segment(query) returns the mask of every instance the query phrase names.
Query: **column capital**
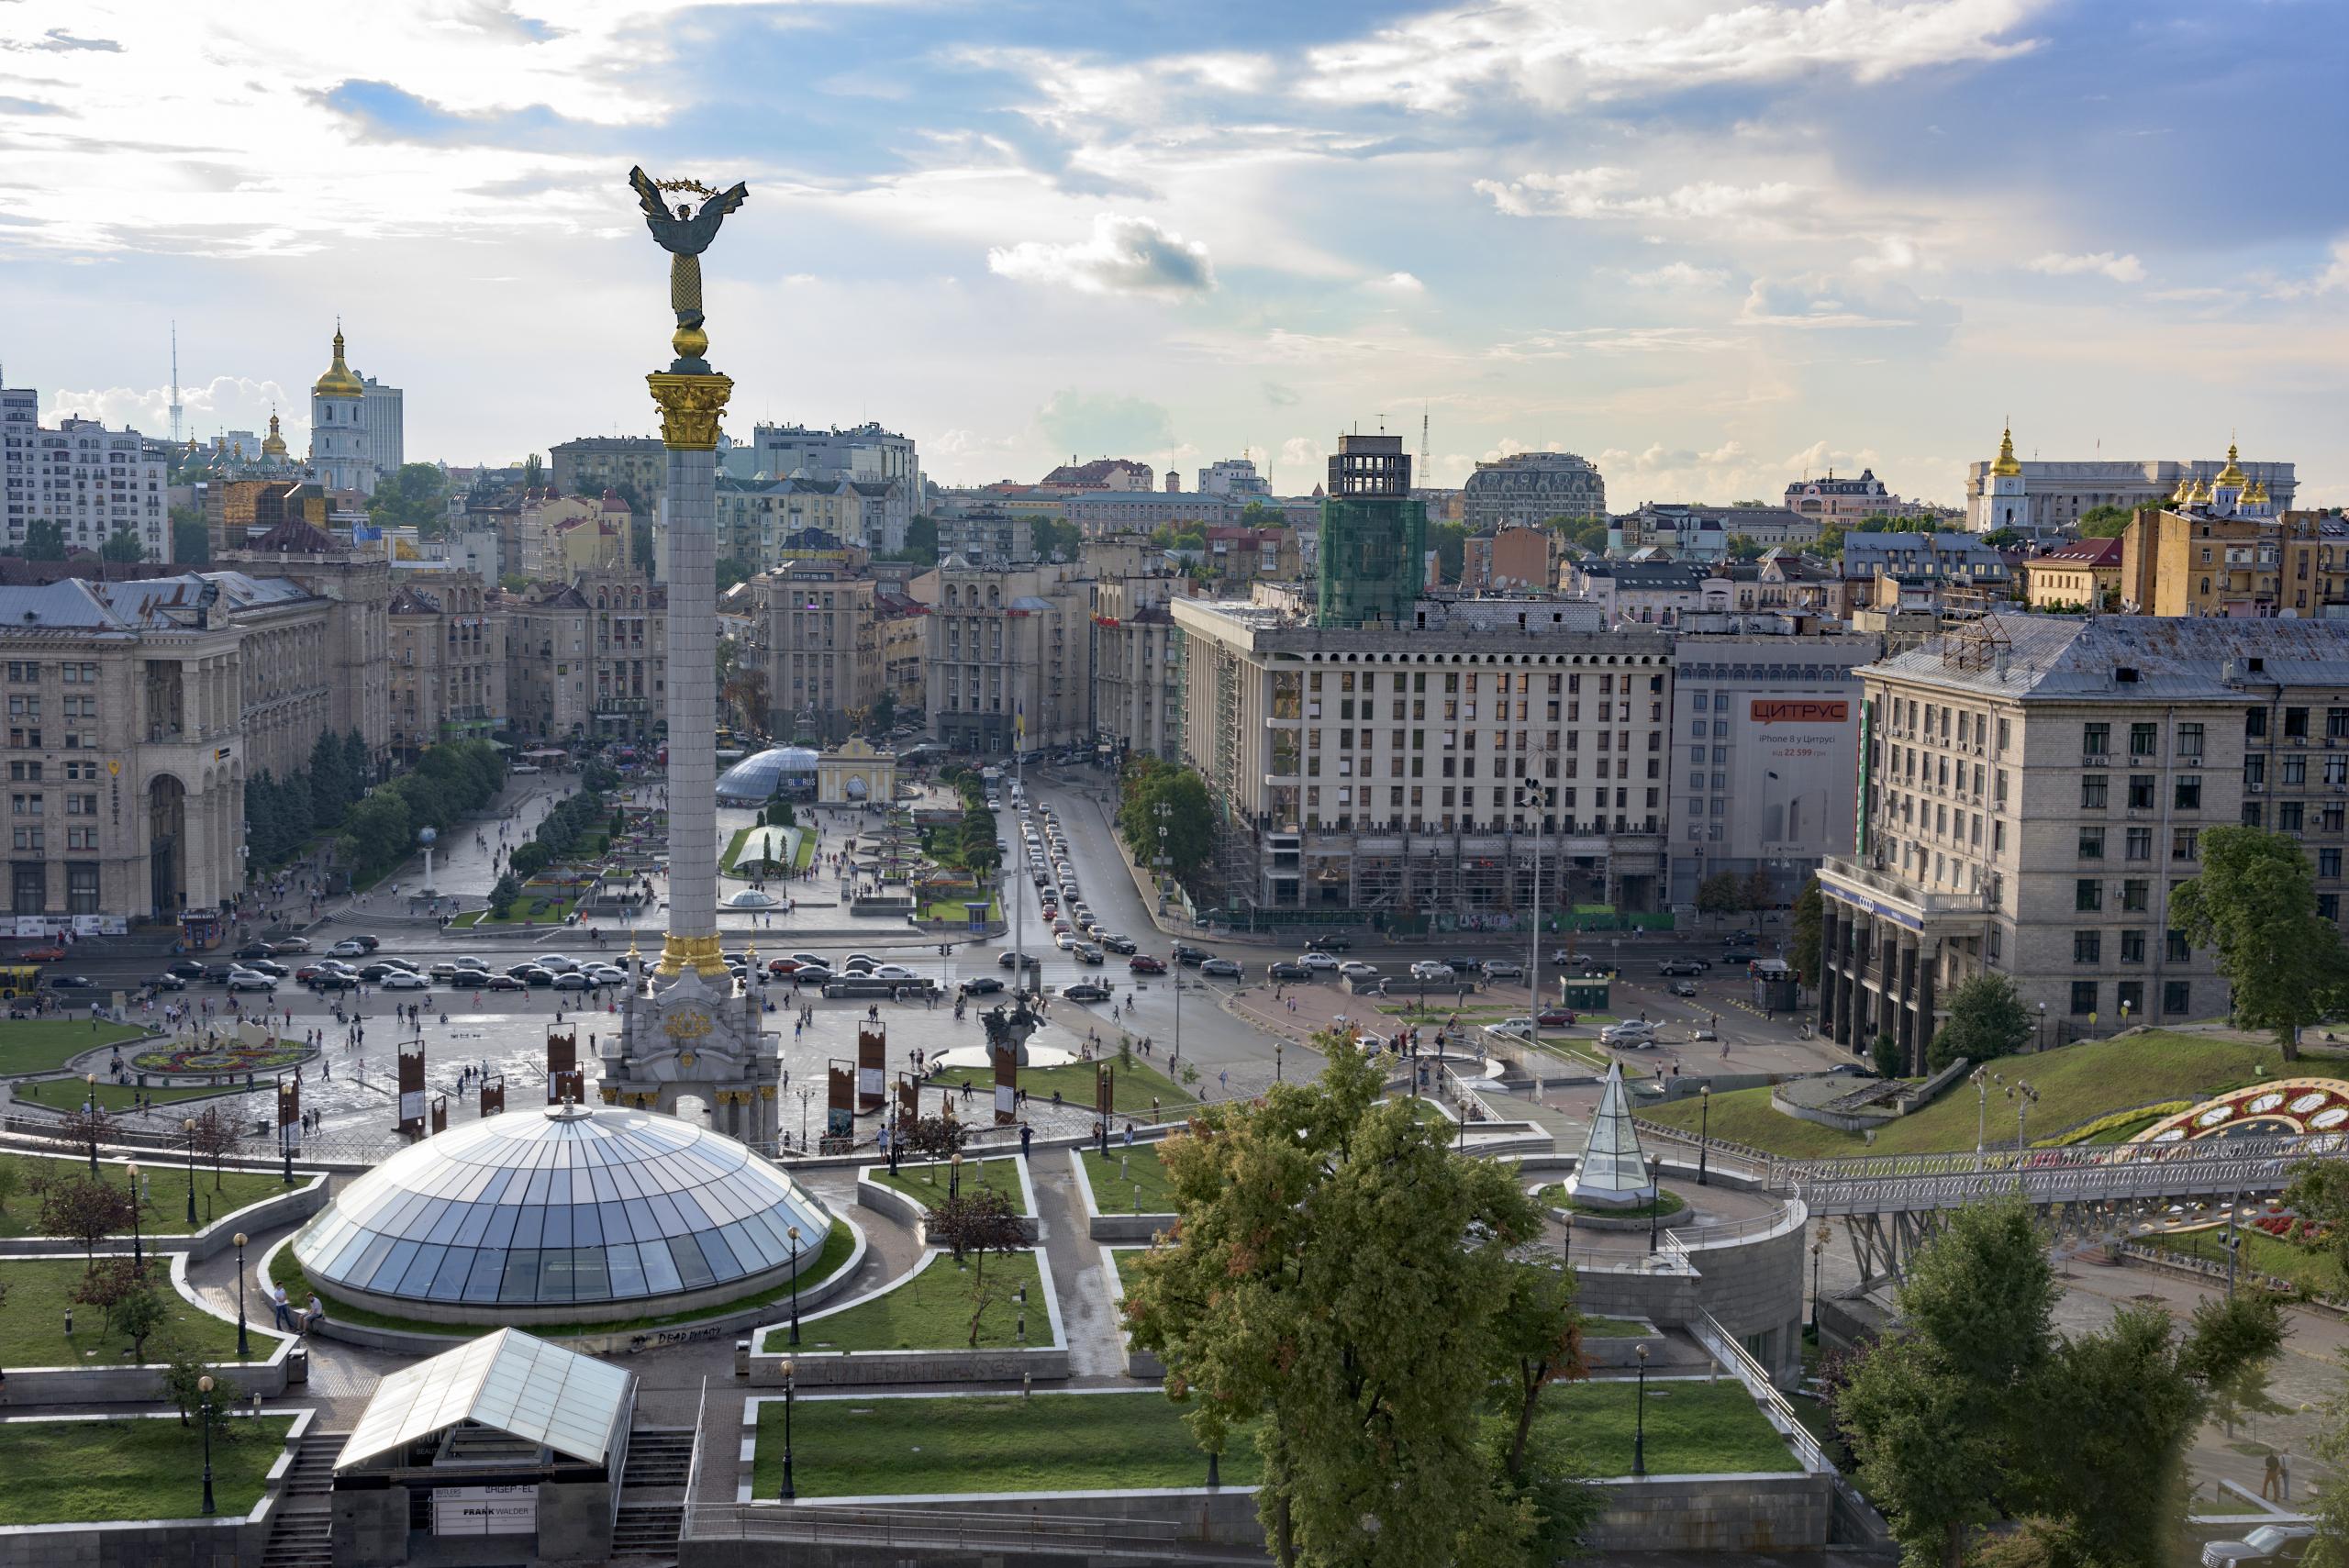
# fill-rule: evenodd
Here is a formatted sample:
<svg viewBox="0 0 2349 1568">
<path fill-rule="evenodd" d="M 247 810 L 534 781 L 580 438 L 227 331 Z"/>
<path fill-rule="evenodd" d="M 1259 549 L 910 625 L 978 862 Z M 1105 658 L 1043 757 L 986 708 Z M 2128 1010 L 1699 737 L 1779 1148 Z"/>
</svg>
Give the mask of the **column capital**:
<svg viewBox="0 0 2349 1568">
<path fill-rule="evenodd" d="M 734 383 L 722 373 L 695 374 L 654 372 L 646 378 L 653 398 L 662 412 L 664 446 L 673 450 L 715 450 L 719 424 Z"/>
</svg>

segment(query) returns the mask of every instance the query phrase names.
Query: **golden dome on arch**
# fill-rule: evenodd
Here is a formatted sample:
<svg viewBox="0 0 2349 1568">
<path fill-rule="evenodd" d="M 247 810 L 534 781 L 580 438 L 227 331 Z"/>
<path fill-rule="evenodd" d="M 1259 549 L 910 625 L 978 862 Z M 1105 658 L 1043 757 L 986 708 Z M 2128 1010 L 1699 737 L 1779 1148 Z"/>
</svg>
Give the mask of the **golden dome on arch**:
<svg viewBox="0 0 2349 1568">
<path fill-rule="evenodd" d="M 2003 431 L 1999 454 L 1990 470 L 1994 476 L 2020 476 L 2021 470 L 2014 450 L 2010 425 Z"/>
<path fill-rule="evenodd" d="M 333 357 L 331 366 L 314 383 L 313 396 L 364 398 L 363 384 L 348 367 L 345 358 L 345 339 L 339 327 L 333 339 Z"/>
<path fill-rule="evenodd" d="M 281 432 L 279 417 L 273 411 L 269 419 L 269 430 L 262 444 L 262 450 L 265 456 L 283 459 L 286 457 L 288 450 Z"/>
</svg>

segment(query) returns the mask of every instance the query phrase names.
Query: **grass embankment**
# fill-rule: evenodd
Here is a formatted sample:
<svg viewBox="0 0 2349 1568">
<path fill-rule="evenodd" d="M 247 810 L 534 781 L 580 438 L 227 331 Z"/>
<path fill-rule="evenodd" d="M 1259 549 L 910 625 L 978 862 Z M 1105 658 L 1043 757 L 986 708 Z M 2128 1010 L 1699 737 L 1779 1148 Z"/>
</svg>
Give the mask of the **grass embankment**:
<svg viewBox="0 0 2349 1568">
<path fill-rule="evenodd" d="M 23 1422 L 0 1424 L 0 1472 L 11 1479 L 0 1491 L 0 1525 L 10 1526 L 200 1518 L 203 1499 L 204 1441 L 200 1427 L 173 1420 L 139 1418 Z M 269 1471 L 282 1453 L 292 1415 L 235 1419 L 215 1431 L 211 1451 L 214 1496 L 219 1516 L 242 1517 L 261 1499 Z"/>
<path fill-rule="evenodd" d="M 0 1022 L 0 1077 L 59 1070 L 82 1052 L 142 1038 L 144 1029 L 85 1018 L 78 1019 L 49 1019 Z"/>
<path fill-rule="evenodd" d="M 783 1284 L 762 1292 L 683 1312 L 606 1322 L 533 1323 L 523 1325 L 529 1332 L 545 1338 L 651 1330 L 681 1326 L 756 1307 L 788 1302 L 796 1284 L 787 1278 Z M 317 1290 L 328 1318 L 375 1328 L 471 1340 L 504 1326 L 495 1323 L 470 1325 L 431 1322 L 365 1310 L 346 1304 L 327 1291 Z M 796 1277 L 796 1287 L 803 1291 L 839 1271 L 854 1251 L 854 1236 L 844 1223 L 835 1219 L 818 1255 L 803 1265 Z M 306 1302 L 313 1288 L 289 1246 L 279 1250 L 271 1262 L 270 1275 L 295 1302 Z"/>
<path fill-rule="evenodd" d="M 1027 1345 L 1050 1344 L 1051 1327 L 1035 1252 L 1025 1251 L 1009 1254 L 991 1254 L 983 1262 L 968 1255 L 961 1268 L 943 1251 L 907 1282 L 870 1300 L 818 1318 L 803 1320 L 800 1349 L 806 1351 L 949 1351 L 969 1348 L 974 1282 L 982 1277 L 992 1297 L 979 1320 L 978 1349 L 1005 1348 L 1022 1343 L 1018 1330 L 1024 1312 Z M 788 1333 L 769 1334 L 766 1343 L 771 1351 L 786 1349 Z M 1012 1293 L 1024 1286 L 1027 1294 L 1024 1307 Z"/>
<path fill-rule="evenodd" d="M 2344 1280 L 2342 1264 L 2332 1255 L 2317 1248 L 2281 1240 L 2248 1223 L 2248 1213 L 2240 1231 L 2242 1245 L 2236 1261 L 2240 1277 L 2245 1280 L 2264 1275 L 2283 1278 L 2299 1289 L 2336 1298 L 2349 1294 L 2349 1280 Z M 2227 1255 L 2223 1225 L 2187 1232 L 2147 1236 L 2139 1239 L 2160 1250 L 2224 1266 Z"/>
<path fill-rule="evenodd" d="M 129 1336 L 106 1330 L 103 1310 L 72 1303 L 72 1294 L 88 1272 L 83 1258 L 0 1259 L 0 1284 L 6 1286 L 6 1310 L 0 1313 L 0 1367 L 44 1367 L 119 1366 L 131 1364 Z M 148 1362 L 159 1361 L 164 1339 L 175 1336 L 206 1361 L 234 1361 L 236 1350 L 236 1325 L 197 1308 L 171 1287 L 168 1260 L 149 1254 L 149 1262 L 157 1294 L 165 1306 L 164 1322 L 145 1342 Z M 253 1337 L 252 1351 L 257 1358 L 271 1354 L 277 1342 L 264 1334 Z M 73 1316 L 74 1333 L 64 1332 L 69 1308 Z M 257 1321 L 269 1321 L 264 1309 Z"/>
<path fill-rule="evenodd" d="M 1800 1464 L 1744 1388 L 1733 1378 L 1686 1381 L 1649 1377 L 1644 1418 L 1646 1471 L 1650 1475 L 1796 1472 Z M 1636 1382 L 1615 1378 L 1564 1385 L 1544 1396 L 1535 1426 L 1553 1431 L 1583 1472 L 1597 1479 L 1629 1475 L 1638 1419 Z"/>
<path fill-rule="evenodd" d="M 1104 1214 L 1166 1214 L 1174 1211 L 1171 1184 L 1153 1145 L 1138 1143 L 1130 1149 L 1113 1142 L 1107 1157 L 1089 1148 L 1082 1155 L 1097 1209 Z M 1139 1191 L 1139 1208 L 1135 1207 L 1137 1187 Z"/>
<path fill-rule="evenodd" d="M 936 1494 L 1000 1494 L 1204 1486 L 1208 1463 L 1182 1423 L 1182 1411 L 1156 1390 L 1129 1394 L 945 1396 L 931 1398 L 798 1398 L 794 1412 L 795 1482 L 799 1497 Z M 760 1406 L 752 1495 L 775 1496 L 782 1476 L 784 1407 L 781 1399 Z M 1254 1485 L 1262 1473 L 1253 1444 L 1242 1434 L 1221 1458 L 1220 1479 L 1226 1485 Z"/>
<path fill-rule="evenodd" d="M 2030 1118 L 2034 1141 L 2071 1125 L 2132 1106 L 2173 1100 L 2197 1101 L 2266 1076 L 2349 1077 L 2349 1065 L 2333 1057 L 2284 1063 L 2277 1047 L 2154 1031 L 2124 1039 L 2087 1041 L 1993 1064 L 2009 1080 L 2024 1078 L 2040 1093 Z M 1767 1087 L 1712 1095 L 1709 1132 L 1713 1138 L 1796 1157 L 1960 1151 L 1975 1148 L 1978 1111 L 1976 1095 L 1960 1083 L 1918 1113 L 1886 1123 L 1870 1145 L 1859 1133 L 1844 1133 L 1772 1110 Z M 1704 1109 L 1698 1096 L 1634 1110 L 1640 1119 L 1696 1134 Z M 1987 1122 L 1990 1136 L 2012 1138 L 2013 1108 L 2002 1101 L 1991 1106 Z"/>
<path fill-rule="evenodd" d="M 57 1079 L 20 1082 L 12 1090 L 15 1098 L 62 1110 L 78 1110 L 90 1099 L 109 1111 L 121 1112 L 140 1104 L 158 1105 L 247 1093 L 241 1073 L 222 1075 L 235 1078 L 234 1086 L 139 1087 L 100 1081 L 94 1088 L 79 1078 Z M 266 1091 L 270 1083 L 262 1081 L 257 1086 Z"/>
<path fill-rule="evenodd" d="M 31 1190 L 36 1175 L 43 1171 L 66 1177 L 87 1177 L 87 1160 L 73 1157 L 0 1154 L 0 1165 L 15 1173 L 15 1188 L 0 1208 L 0 1239 L 38 1235 L 39 1201 Z M 279 1173 L 224 1169 L 217 1176 L 199 1162 L 195 1176 L 198 1226 L 210 1223 L 210 1217 L 217 1217 L 287 1191 Z M 140 1228 L 147 1237 L 186 1233 L 187 1167 L 154 1162 L 139 1167 L 147 1181 L 148 1200 L 141 1206 Z M 128 1190 L 129 1182 L 124 1163 L 101 1162 L 101 1180 Z M 59 1251 L 72 1251 L 75 1243 L 61 1240 Z M 297 1173 L 296 1186 L 309 1180 L 307 1173 Z"/>
<path fill-rule="evenodd" d="M 958 1184 L 961 1189 L 983 1188 L 1003 1194 L 1013 1205 L 1014 1212 L 1024 1216 L 1030 1212 L 1022 1191 L 1016 1156 L 963 1160 L 958 1179 L 949 1162 L 903 1163 L 895 1174 L 883 1166 L 875 1169 L 871 1179 L 905 1194 L 929 1208 L 936 1208 Z"/>
</svg>

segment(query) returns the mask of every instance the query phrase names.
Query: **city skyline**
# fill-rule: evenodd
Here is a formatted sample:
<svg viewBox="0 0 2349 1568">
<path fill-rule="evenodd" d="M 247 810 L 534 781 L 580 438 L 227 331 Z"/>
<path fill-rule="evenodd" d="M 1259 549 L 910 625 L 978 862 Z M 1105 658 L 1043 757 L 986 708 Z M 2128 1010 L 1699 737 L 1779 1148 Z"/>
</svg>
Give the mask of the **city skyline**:
<svg viewBox="0 0 2349 1568">
<path fill-rule="evenodd" d="M 577 435 L 651 433 L 631 372 L 658 344 L 618 303 L 645 285 L 615 169 L 739 170 L 755 188 L 727 294 L 736 434 L 761 419 L 881 424 L 913 435 L 941 482 L 1032 479 L 1068 456 L 1121 455 L 1187 471 L 1250 449 L 1283 492 L 1308 490 L 1341 429 L 1434 430 L 1431 483 L 1458 484 L 1475 461 L 1528 449 L 1579 451 L 1605 471 L 1610 501 L 1773 499 L 1795 477 L 1871 466 L 1899 495 L 1954 504 L 2010 417 L 2024 457 L 2208 458 L 2239 431 L 2248 458 L 2298 462 L 2304 505 L 2349 501 L 2349 466 L 2321 411 L 2343 386 L 2349 207 L 2314 119 L 2345 31 L 2323 8 L 2035 3 L 1450 6 L 987 12 L 922 6 L 568 5 L 544 18 L 488 2 L 392 7 L 321 36 L 288 6 L 217 16 L 26 3 L 0 17 L 0 117 L 23 183 L 0 191 L 0 244 L 19 304 L 4 361 L 43 407 L 165 432 L 169 328 L 177 318 L 189 430 L 263 429 L 273 406 L 295 450 L 337 314 L 356 369 L 407 389 L 410 456 L 505 462 Z M 2260 95 L 2261 115 L 2211 115 L 2197 88 Z M 551 276 L 566 279 L 560 315 L 540 312 Z"/>
</svg>

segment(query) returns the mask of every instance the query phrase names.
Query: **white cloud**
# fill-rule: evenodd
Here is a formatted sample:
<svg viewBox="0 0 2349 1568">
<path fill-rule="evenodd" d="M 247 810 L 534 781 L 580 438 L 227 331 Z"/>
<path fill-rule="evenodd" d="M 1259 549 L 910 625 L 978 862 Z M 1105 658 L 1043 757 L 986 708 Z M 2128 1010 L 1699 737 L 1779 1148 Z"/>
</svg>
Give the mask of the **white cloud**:
<svg viewBox="0 0 2349 1568">
<path fill-rule="evenodd" d="M 1742 186 L 1713 181 L 1690 182 L 1663 193 L 1640 193 L 1633 172 L 1619 167 L 1599 165 L 1558 172 L 1531 172 L 1512 181 L 1476 180 L 1472 188 L 1492 200 L 1497 210 L 1508 217 L 1561 217 L 1585 220 L 1683 220 L 1728 225 L 1776 213 L 1809 195 L 1801 187 L 1785 181 Z"/>
<path fill-rule="evenodd" d="M 2100 274 L 2117 282 L 2132 284 L 2143 281 L 2146 271 L 2136 255 L 2105 251 L 2083 254 L 2046 253 L 2026 263 L 2029 271 L 2054 276 L 2087 274 Z"/>
<path fill-rule="evenodd" d="M 1312 484 L 1325 483 L 1328 450 L 1319 441 L 1305 436 L 1292 436 L 1283 442 L 1277 462 L 1279 471 L 1289 476 L 1282 482 L 1300 493 L 1308 492 Z M 1308 470 L 1314 477 L 1308 482 L 1296 473 L 1298 469 Z"/>
<path fill-rule="evenodd" d="M 1088 239 L 1068 242 L 1029 240 L 988 250 L 988 268 L 996 274 L 1019 281 L 1056 284 L 1096 295 L 1137 295 L 1175 297 L 1203 295 L 1216 287 L 1213 269 L 1205 245 L 1187 241 L 1148 217 L 1097 214 Z"/>
<path fill-rule="evenodd" d="M 1687 261 L 1675 261 L 1652 270 L 1629 273 L 1625 280 L 1634 286 L 1670 289 L 1718 289 L 1727 284 L 1731 274 L 1724 269 L 1699 268 Z"/>
<path fill-rule="evenodd" d="M 1390 97 L 1420 111 L 1453 112 L 1483 100 L 1497 88 L 1553 110 L 1648 90 L 1687 92 L 1718 84 L 1783 81 L 1815 72 L 1875 83 L 1957 60 L 1977 62 L 2006 58 L 2033 47 L 2029 40 L 2004 41 L 2038 6 L 2039 0 L 1953 0 L 1904 4 L 1892 0 L 1820 0 L 1809 6 L 1703 0 L 1501 0 L 1418 16 L 1371 36 L 1311 50 L 1300 90 L 1308 96 L 1353 104 Z"/>
<path fill-rule="evenodd" d="M 1365 281 L 1364 287 L 1375 291 L 1397 295 L 1419 295 L 1425 292 L 1425 284 L 1410 272 L 1398 271 Z"/>
<path fill-rule="evenodd" d="M 2331 294 L 2349 286 L 2349 238 L 2336 239 L 2331 246 L 2329 261 L 2324 268 L 2307 278 L 2271 282 L 2266 290 L 2271 298 L 2296 299 Z"/>
<path fill-rule="evenodd" d="M 1853 260 L 1851 264 L 1855 272 L 1876 273 L 1909 271 L 1920 265 L 1920 256 L 1917 246 L 1905 236 L 1888 235 L 1879 239 L 1874 251 Z"/>
</svg>

